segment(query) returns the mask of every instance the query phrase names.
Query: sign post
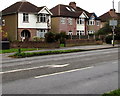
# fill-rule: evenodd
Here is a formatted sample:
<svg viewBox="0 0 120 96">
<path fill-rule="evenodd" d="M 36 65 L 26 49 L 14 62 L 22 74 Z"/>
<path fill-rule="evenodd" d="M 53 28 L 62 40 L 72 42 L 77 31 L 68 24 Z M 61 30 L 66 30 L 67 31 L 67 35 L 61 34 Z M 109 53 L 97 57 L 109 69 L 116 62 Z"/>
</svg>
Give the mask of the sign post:
<svg viewBox="0 0 120 96">
<path fill-rule="evenodd" d="M 114 43 L 115 39 L 114 38 L 115 30 L 115 26 L 117 26 L 117 20 L 113 20 L 115 19 L 109 21 L 109 25 L 112 26 L 113 36 L 112 44 L 114 48 Z"/>
</svg>

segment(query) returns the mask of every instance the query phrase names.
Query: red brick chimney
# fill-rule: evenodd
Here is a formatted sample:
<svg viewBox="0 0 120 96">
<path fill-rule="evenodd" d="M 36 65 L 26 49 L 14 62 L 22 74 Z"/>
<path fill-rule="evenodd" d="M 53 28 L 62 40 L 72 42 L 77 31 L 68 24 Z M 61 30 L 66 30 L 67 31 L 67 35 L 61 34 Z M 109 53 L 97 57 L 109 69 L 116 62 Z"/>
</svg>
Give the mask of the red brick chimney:
<svg viewBox="0 0 120 96">
<path fill-rule="evenodd" d="M 113 9 L 115 10 L 111 9 L 110 8 L 109 15 L 110 13 L 111 17 L 116 18 L 116 16 L 117 16 L 115 11 L 117 10 Z"/>
<path fill-rule="evenodd" d="M 75 2 L 71 2 L 70 1 L 69 6 L 71 6 L 76 9 L 76 3 Z"/>
</svg>

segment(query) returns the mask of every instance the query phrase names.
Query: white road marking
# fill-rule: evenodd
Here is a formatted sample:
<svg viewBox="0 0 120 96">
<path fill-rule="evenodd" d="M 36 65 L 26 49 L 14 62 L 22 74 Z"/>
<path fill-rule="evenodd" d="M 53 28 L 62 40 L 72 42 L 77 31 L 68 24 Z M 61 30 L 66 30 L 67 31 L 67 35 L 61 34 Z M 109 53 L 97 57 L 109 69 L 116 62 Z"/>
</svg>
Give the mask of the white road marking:
<svg viewBox="0 0 120 96">
<path fill-rule="evenodd" d="M 55 68 L 65 67 L 69 65 L 70 64 L 65 64 L 63 65 L 46 65 L 46 67 Z"/>
<path fill-rule="evenodd" d="M 93 68 L 95 66 L 90 66 L 92 67 L 89 67 L 77 69 L 67 71 L 61 72 L 50 74 L 38 76 L 34 77 L 35 78 L 37 79 L 40 78 L 51 76 L 62 74 L 67 73 L 78 71 L 88 69 Z"/>
<path fill-rule="evenodd" d="M 49 68 L 61 67 L 65 67 L 69 65 L 70 64 L 62 64 L 64 65 L 60 64 L 62 65 L 47 65 L 35 67 L 23 69 L 12 70 L 3 72 L 0 72 L 0 74 L 11 73 L 23 71 L 31 70 L 35 69 L 48 67 Z"/>
</svg>

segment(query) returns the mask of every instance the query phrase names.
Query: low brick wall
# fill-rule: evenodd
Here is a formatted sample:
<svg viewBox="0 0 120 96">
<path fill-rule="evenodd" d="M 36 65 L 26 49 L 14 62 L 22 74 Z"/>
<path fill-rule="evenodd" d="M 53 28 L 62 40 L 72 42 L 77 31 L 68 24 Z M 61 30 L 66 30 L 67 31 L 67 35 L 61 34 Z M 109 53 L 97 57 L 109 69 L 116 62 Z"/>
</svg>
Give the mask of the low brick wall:
<svg viewBox="0 0 120 96">
<path fill-rule="evenodd" d="M 34 41 L 22 42 L 15 41 L 10 43 L 10 48 L 59 48 L 60 47 L 60 43 L 58 42 L 53 43 L 39 42 Z"/>
<path fill-rule="evenodd" d="M 75 39 L 71 40 L 66 40 L 66 47 L 75 46 L 89 45 L 95 45 L 99 44 L 99 45 L 103 43 L 102 41 L 98 41 L 91 39 Z"/>
</svg>

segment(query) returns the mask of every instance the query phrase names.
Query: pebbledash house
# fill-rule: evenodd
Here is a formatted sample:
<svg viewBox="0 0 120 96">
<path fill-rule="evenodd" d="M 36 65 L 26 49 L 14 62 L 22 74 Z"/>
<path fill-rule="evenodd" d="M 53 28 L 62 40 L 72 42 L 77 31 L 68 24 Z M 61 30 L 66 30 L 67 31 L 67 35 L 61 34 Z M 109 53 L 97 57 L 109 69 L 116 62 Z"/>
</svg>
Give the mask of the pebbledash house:
<svg viewBox="0 0 120 96">
<path fill-rule="evenodd" d="M 47 33 L 51 28 L 51 16 L 52 14 L 46 6 L 40 7 L 38 7 L 34 5 L 29 2 L 25 1 L 19 1 L 21 2 L 16 2 L 16 3 L 7 8 L 2 11 L 2 17 L 5 22 L 6 23 L 2 26 L 2 30 L 8 33 L 8 39 L 12 41 L 18 40 L 20 41 L 25 39 L 29 40 L 33 40 L 33 37 L 37 37 L 44 38 L 45 33 Z"/>
<path fill-rule="evenodd" d="M 66 32 L 67 35 L 86 35 L 93 34 L 98 31 L 101 27 L 100 24 L 101 26 L 101 22 L 100 20 L 96 15 L 95 13 L 90 13 L 87 11 L 75 5 L 77 4 L 74 2 L 70 2 L 69 5 L 66 5 L 60 4 L 56 6 L 49 10 L 53 13 L 52 18 L 52 25 L 51 23 L 52 27 L 52 32 L 62 32 L 62 31 Z"/>
</svg>

